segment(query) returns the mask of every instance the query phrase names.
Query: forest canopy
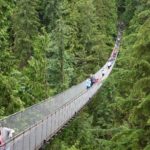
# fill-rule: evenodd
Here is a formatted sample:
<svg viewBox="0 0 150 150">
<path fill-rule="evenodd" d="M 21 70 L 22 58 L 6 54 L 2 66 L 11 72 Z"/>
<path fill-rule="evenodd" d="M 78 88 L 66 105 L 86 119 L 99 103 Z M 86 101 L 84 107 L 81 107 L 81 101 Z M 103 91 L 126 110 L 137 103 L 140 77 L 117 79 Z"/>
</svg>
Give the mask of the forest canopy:
<svg viewBox="0 0 150 150">
<path fill-rule="evenodd" d="M 58 150 L 129 150 L 150 150 L 150 0 L 18 0 L 0 0 L 0 99 L 0 116 L 1 118 L 30 106 L 62 91 L 84 80 L 92 73 L 96 72 L 107 60 L 113 48 L 116 39 L 118 24 L 120 20 L 124 22 L 125 27 L 119 55 L 115 68 L 108 80 L 106 80 L 102 88 L 93 99 L 92 103 L 85 108 L 73 121 L 68 128 L 63 131 L 50 145 L 47 149 Z"/>
</svg>

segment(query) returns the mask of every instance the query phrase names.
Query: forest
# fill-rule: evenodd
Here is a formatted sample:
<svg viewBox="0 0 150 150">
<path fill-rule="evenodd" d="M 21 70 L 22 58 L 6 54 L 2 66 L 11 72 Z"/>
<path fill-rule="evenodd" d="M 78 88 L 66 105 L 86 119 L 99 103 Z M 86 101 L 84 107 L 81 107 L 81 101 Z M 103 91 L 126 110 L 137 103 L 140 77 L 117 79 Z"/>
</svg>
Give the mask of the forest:
<svg viewBox="0 0 150 150">
<path fill-rule="evenodd" d="M 121 44 L 120 53 L 115 66 L 111 75 L 106 81 L 91 103 L 85 107 L 69 125 L 68 128 L 64 129 L 46 148 L 48 150 L 150 150 L 150 0 L 31 0 L 0 0 L 0 99 L 0 118 L 14 113 L 41 101 L 85 80 L 91 73 L 94 73 L 105 64 L 111 52 L 115 42 L 118 28 L 118 21 L 124 21 L 125 27 Z"/>
</svg>

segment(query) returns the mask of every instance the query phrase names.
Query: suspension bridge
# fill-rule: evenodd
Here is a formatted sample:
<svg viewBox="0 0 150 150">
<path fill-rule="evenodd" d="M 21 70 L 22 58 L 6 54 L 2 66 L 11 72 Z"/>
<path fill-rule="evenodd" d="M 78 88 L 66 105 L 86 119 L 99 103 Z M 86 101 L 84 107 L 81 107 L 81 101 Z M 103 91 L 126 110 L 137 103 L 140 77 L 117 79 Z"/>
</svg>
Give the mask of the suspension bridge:
<svg viewBox="0 0 150 150">
<path fill-rule="evenodd" d="M 108 62 L 94 75 L 99 81 L 93 85 L 90 89 L 86 90 L 86 80 L 79 84 L 70 88 L 67 90 L 53 97 L 47 99 L 24 110 L 11 115 L 1 120 L 0 119 L 0 123 L 4 126 L 15 130 L 15 133 L 12 138 L 6 139 L 5 140 L 5 144 L 0 145 L 0 150 L 36 150 L 40 149 L 43 144 L 47 141 L 51 139 L 71 118 L 85 106 L 96 93 L 100 88 L 102 85 L 104 80 L 108 77 L 112 70 L 116 61 L 119 49 L 120 41 L 122 35 L 122 31 L 119 31 L 118 34 L 114 49 L 109 59 L 109 62 L 111 59 L 111 66 L 112 67 L 108 68 Z M 105 70 L 105 74 L 103 77 L 102 74 L 102 69 Z"/>
</svg>

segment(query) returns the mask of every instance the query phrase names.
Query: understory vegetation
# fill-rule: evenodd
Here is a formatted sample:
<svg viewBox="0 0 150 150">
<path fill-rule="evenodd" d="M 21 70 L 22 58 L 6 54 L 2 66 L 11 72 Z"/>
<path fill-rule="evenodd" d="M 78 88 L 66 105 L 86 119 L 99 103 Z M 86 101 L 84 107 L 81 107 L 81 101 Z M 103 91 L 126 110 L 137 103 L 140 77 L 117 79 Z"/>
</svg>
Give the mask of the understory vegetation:
<svg viewBox="0 0 150 150">
<path fill-rule="evenodd" d="M 23 109 L 58 93 L 86 79 L 91 73 L 95 73 L 98 69 L 102 67 L 107 60 L 111 52 L 115 42 L 117 33 L 118 21 L 122 20 L 126 26 L 124 30 L 123 37 L 121 44 L 120 53 L 115 66 L 111 75 L 105 82 L 100 90 L 89 105 L 71 122 L 69 126 L 50 143 L 46 148 L 48 150 L 150 150 L 150 0 L 0 0 L 0 99 L 0 118 L 2 118 Z"/>
</svg>

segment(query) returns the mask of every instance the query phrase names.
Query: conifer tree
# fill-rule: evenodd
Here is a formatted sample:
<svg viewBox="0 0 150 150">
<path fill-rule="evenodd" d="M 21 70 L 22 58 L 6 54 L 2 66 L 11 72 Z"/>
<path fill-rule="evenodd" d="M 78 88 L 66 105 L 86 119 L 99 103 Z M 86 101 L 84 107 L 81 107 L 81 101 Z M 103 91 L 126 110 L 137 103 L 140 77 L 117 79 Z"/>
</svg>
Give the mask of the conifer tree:
<svg viewBox="0 0 150 150">
<path fill-rule="evenodd" d="M 52 54 L 50 58 L 49 65 L 50 63 L 50 71 L 49 69 L 50 75 L 50 84 L 54 82 L 55 86 L 56 84 L 58 89 L 59 86 L 59 90 L 66 89 L 64 88 L 68 87 L 71 82 L 71 77 L 73 73 L 72 74 L 73 67 L 72 63 L 73 55 L 70 54 L 69 37 L 70 31 L 70 27 L 68 24 L 68 20 L 66 20 L 66 16 L 67 17 L 69 13 L 68 6 L 69 5 L 67 0 L 63 0 L 65 1 L 60 2 L 58 6 L 58 11 L 59 17 L 56 21 L 56 26 L 54 30 L 52 32 L 52 45 L 50 53 Z M 55 75 L 55 79 L 53 79 L 54 77 L 54 73 Z"/>
<path fill-rule="evenodd" d="M 1 0 L 0 3 L 0 19 L 1 17 L 0 26 L 0 72 L 4 74 L 6 74 L 10 72 L 11 68 L 12 65 L 13 67 L 13 58 L 11 48 L 10 49 L 11 43 L 10 39 L 11 37 L 10 33 L 11 23 L 10 19 L 11 13 L 14 7 L 14 3 L 10 1 Z"/>
<path fill-rule="evenodd" d="M 33 1 L 27 0 L 21 0 L 16 2 L 16 8 L 13 17 L 13 22 L 14 40 L 14 50 L 18 59 L 19 59 L 20 65 L 21 68 L 27 65 L 27 62 L 33 54 L 33 43 L 34 39 L 38 32 L 39 21 L 38 16 L 37 10 L 38 6 L 38 1 L 36 0 L 31 0 Z"/>
<path fill-rule="evenodd" d="M 61 1 L 55 0 L 50 0 L 52 1 L 46 0 L 42 0 L 41 5 L 42 5 L 41 12 L 42 17 L 42 21 L 49 31 L 51 31 L 55 28 L 56 24 L 56 20 L 57 20 L 59 16 L 58 15 L 58 6 L 60 2 Z"/>
</svg>

